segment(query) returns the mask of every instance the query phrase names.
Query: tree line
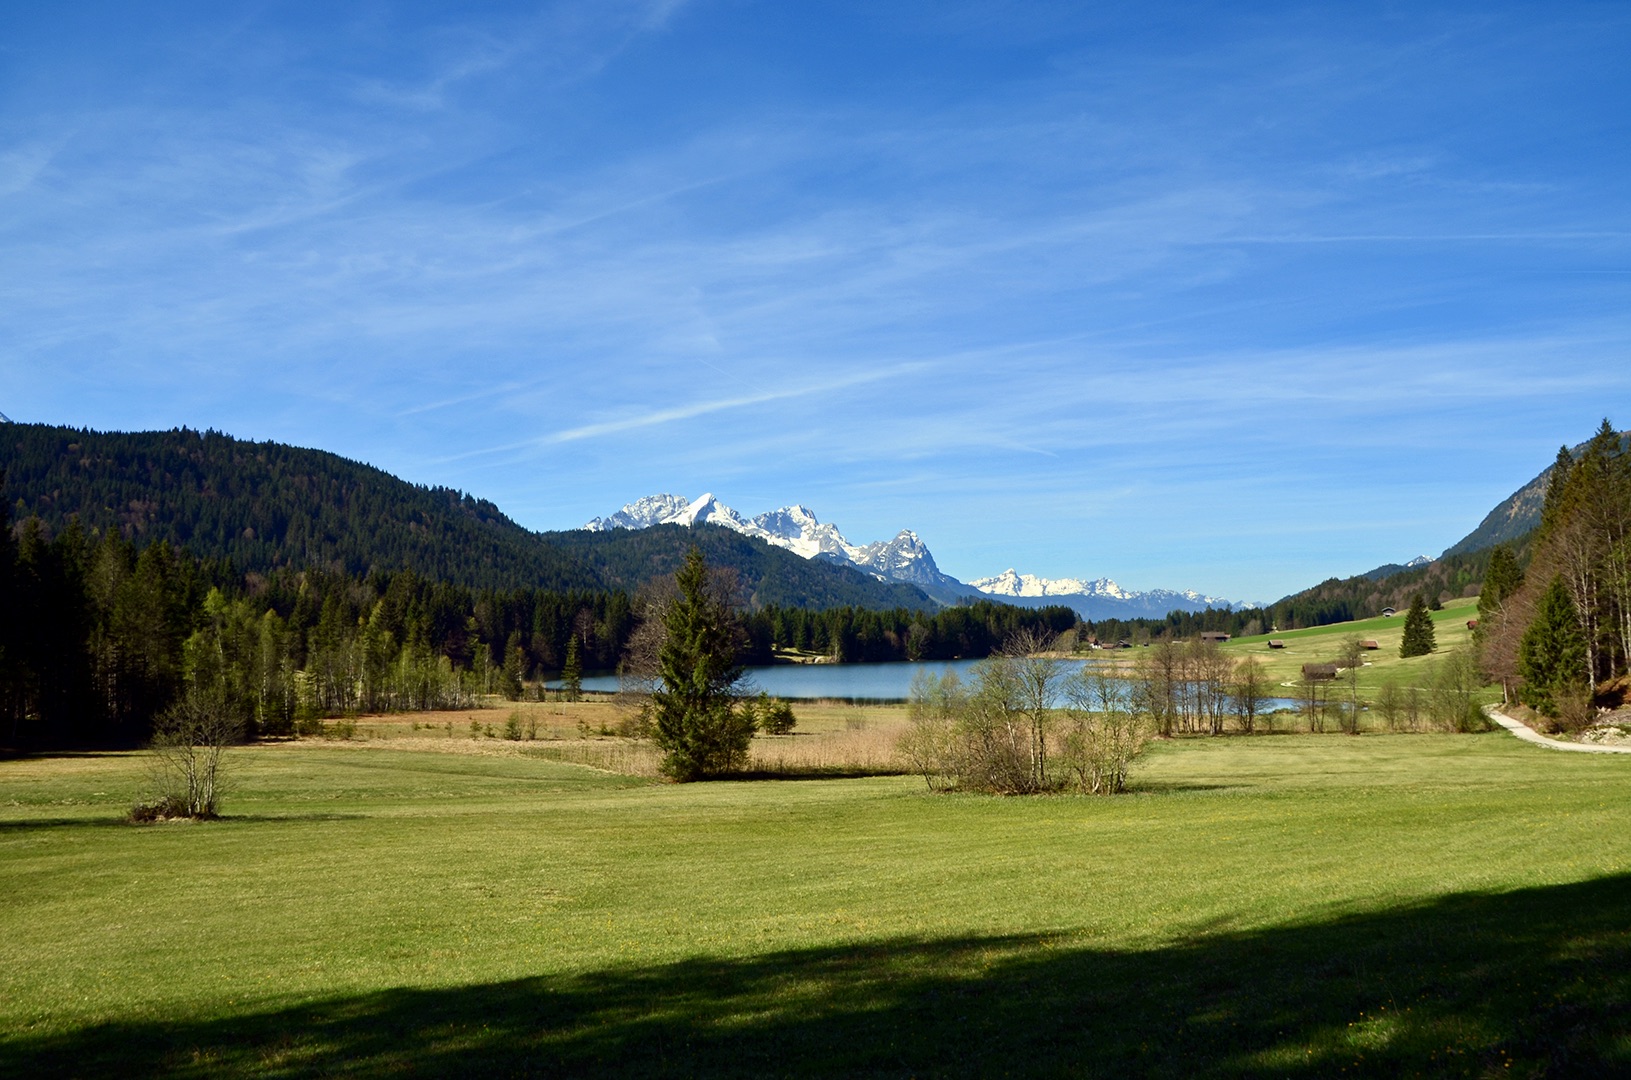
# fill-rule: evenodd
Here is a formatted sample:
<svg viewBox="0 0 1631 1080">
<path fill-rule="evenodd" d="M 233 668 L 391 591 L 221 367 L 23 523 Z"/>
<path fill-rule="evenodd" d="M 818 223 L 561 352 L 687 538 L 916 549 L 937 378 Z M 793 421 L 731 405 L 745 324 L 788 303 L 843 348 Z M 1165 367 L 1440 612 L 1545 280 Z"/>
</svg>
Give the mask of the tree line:
<svg viewBox="0 0 1631 1080">
<path fill-rule="evenodd" d="M 1550 478 L 1528 568 L 1522 570 L 1508 552 L 1492 565 L 1479 604 L 1484 667 L 1501 682 L 1506 693 L 1567 728 L 1578 728 L 1592 720 L 1601 691 L 1625 679 L 1631 654 L 1631 458 L 1621 437 L 1607 419 L 1578 455 L 1561 447 Z"/>
<path fill-rule="evenodd" d="M 1078 615 L 1068 607 L 1019 608 L 993 601 L 977 601 L 933 611 L 904 608 L 881 610 L 844 606 L 821 610 L 769 605 L 745 613 L 744 620 L 752 662 L 769 663 L 777 648 L 816 653 L 841 662 L 867 662 L 979 658 L 991 655 L 1017 634 L 1032 632 L 1051 638 L 1076 628 Z"/>
<path fill-rule="evenodd" d="M 87 533 L 74 519 L 54 537 L 37 517 L 12 529 L 5 506 L 0 506 L 0 741 L 9 746 L 136 745 L 148 739 L 154 718 L 190 688 L 223 696 L 251 734 L 290 734 L 303 722 L 342 713 L 461 707 L 484 695 L 520 696 L 527 680 L 565 666 L 570 651 L 591 667 L 615 667 L 636 624 L 631 600 L 625 592 L 473 589 L 424 579 L 410 572 L 349 574 L 286 570 L 242 575 L 227 561 L 201 559 L 162 540 L 141 547 L 115 532 Z"/>
</svg>

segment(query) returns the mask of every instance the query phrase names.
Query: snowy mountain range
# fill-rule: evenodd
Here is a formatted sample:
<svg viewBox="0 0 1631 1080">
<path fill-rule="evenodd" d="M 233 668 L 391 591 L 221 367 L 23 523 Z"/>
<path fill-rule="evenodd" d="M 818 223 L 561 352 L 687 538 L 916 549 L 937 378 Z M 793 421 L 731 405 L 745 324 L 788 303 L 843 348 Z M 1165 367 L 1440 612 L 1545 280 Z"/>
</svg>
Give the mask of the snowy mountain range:
<svg viewBox="0 0 1631 1080">
<path fill-rule="evenodd" d="M 1109 579 L 1046 579 L 1008 569 L 1002 574 L 965 583 L 940 571 L 929 549 L 912 530 L 901 530 L 892 540 L 856 545 L 847 540 L 834 524 L 820 522 L 810 509 L 795 504 L 748 518 L 720 502 L 709 492 L 694 500 L 671 494 L 647 495 L 607 517 L 596 517 L 582 527 L 586 530 L 642 529 L 661 524 L 694 525 L 700 523 L 722 526 L 808 558 L 822 558 L 853 566 L 881 580 L 916 585 L 933 598 L 946 603 L 969 597 L 990 596 L 1028 607 L 1062 604 L 1074 608 L 1086 619 L 1160 617 L 1175 609 L 1198 611 L 1210 607 L 1241 606 L 1190 590 L 1178 591 L 1162 589 L 1140 592 L 1124 589 Z"/>
</svg>

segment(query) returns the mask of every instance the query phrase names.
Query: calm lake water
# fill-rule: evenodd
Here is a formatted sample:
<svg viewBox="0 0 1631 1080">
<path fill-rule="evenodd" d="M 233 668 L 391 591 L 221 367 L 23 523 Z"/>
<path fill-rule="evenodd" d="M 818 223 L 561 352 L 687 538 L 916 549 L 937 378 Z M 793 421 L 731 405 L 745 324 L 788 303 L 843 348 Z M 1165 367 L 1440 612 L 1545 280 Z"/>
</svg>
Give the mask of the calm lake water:
<svg viewBox="0 0 1631 1080">
<path fill-rule="evenodd" d="M 753 693 L 762 690 L 772 696 L 792 700 L 830 699 L 869 702 L 907 701 L 912 682 L 919 672 L 927 671 L 936 677 L 950 670 L 966 681 L 970 676 L 970 670 L 978 661 L 956 660 L 952 661 L 833 664 L 794 664 L 750 667 L 746 669 Z M 608 674 L 585 676 L 581 685 L 585 691 L 614 692 L 618 689 L 617 676 Z M 1272 699 L 1267 708 L 1293 707 L 1295 703 L 1289 699 Z M 1065 662 L 1074 666 L 1085 666 L 1092 661 L 1077 660 Z"/>
</svg>

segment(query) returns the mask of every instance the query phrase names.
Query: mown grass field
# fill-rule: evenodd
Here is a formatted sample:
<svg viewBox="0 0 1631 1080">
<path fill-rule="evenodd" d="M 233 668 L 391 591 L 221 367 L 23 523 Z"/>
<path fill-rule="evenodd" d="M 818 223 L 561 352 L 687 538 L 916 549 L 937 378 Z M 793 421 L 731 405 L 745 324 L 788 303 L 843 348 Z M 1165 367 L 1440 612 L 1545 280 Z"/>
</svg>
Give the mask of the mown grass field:
<svg viewBox="0 0 1631 1080">
<path fill-rule="evenodd" d="M 0 1075 L 1071 1075 L 1574 1075 L 1631 1068 L 1631 760 L 1539 750 L 1502 735 L 1274 736 L 1160 744 L 1136 770 L 1137 794 L 1115 799 L 931 796 L 911 777 L 663 785 L 552 762 L 525 753 L 481 754 L 309 742 L 235 750 L 236 781 L 221 822 L 134 827 L 118 821 L 142 781 L 140 754 L 42 758 L 0 764 Z"/>
</svg>

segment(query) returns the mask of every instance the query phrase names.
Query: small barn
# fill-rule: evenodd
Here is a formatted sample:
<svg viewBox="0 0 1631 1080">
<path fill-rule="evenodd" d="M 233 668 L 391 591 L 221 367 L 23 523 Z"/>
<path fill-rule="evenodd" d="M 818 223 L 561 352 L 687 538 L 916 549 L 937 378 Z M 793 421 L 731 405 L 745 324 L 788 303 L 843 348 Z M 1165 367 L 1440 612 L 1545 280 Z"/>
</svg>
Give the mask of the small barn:
<svg viewBox="0 0 1631 1080">
<path fill-rule="evenodd" d="M 1380 647 L 1377 640 L 1363 640 L 1359 643 L 1360 649 L 1371 650 L 1378 650 Z"/>
<path fill-rule="evenodd" d="M 1228 642 L 1231 638 L 1230 634 L 1222 632 L 1201 632 L 1199 638 L 1202 643 L 1209 643 L 1220 644 Z"/>
<path fill-rule="evenodd" d="M 1466 626 L 1469 631 L 1476 630 L 1479 624 L 1478 619 L 1471 619 L 1466 622 Z"/>
<path fill-rule="evenodd" d="M 1324 681 L 1333 681 L 1338 677 L 1339 667 L 1333 663 L 1312 663 L 1302 665 L 1302 676 L 1305 681 L 1313 682 Z"/>
<path fill-rule="evenodd" d="M 1389 607 L 1382 608 L 1381 615 L 1384 617 L 1393 617 L 1396 613 L 1396 609 Z"/>
<path fill-rule="evenodd" d="M 1286 648 L 1286 644 L 1283 640 L 1277 639 L 1272 639 L 1267 642 L 1268 649 L 1282 649 Z"/>
</svg>

